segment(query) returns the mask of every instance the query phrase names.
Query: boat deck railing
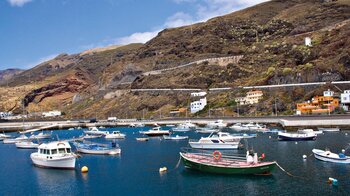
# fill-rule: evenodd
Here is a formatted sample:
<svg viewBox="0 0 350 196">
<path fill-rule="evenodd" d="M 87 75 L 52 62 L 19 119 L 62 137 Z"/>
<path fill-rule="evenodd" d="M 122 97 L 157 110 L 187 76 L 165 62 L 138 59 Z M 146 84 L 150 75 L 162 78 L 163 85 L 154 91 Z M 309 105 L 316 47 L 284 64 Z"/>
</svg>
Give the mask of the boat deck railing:
<svg viewBox="0 0 350 196">
<path fill-rule="evenodd" d="M 195 155 L 199 155 L 208 157 L 212 157 L 214 156 L 213 153 L 218 150 L 210 150 L 196 149 L 184 147 L 185 148 L 181 148 L 181 152 L 195 154 Z M 244 154 L 235 154 L 231 151 L 225 150 L 221 150 L 223 151 L 219 151 L 222 155 L 221 157 L 226 159 L 239 160 L 246 160 L 246 155 Z"/>
</svg>

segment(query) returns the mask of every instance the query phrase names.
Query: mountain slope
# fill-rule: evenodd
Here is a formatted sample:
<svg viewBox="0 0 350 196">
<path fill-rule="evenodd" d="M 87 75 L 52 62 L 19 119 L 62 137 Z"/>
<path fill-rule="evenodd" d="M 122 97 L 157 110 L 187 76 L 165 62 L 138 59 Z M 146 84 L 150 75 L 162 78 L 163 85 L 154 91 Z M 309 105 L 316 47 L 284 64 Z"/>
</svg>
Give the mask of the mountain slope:
<svg viewBox="0 0 350 196">
<path fill-rule="evenodd" d="M 87 115 L 92 116 L 98 114 L 102 116 L 108 116 L 112 113 L 133 116 L 138 116 L 141 110 L 147 110 L 149 115 L 154 115 L 162 110 L 166 112 L 175 108 L 188 106 L 188 95 L 171 93 L 132 93 L 127 90 L 133 88 L 202 88 L 253 85 L 345 80 L 350 80 L 350 3 L 346 0 L 342 0 L 330 2 L 322 0 L 274 0 L 223 16 L 214 18 L 202 23 L 177 28 L 165 29 L 144 45 L 137 44 L 105 50 L 71 55 L 61 55 L 52 60 L 42 64 L 13 78 L 10 84 L 14 86 L 18 86 L 30 83 L 34 79 L 38 84 L 25 94 L 25 101 L 29 110 L 34 111 L 40 106 L 49 109 L 58 107 L 68 114 L 80 116 Z M 174 67 L 198 60 L 228 56 L 240 56 L 240 60 L 236 62 L 218 63 L 206 61 L 169 71 L 156 75 L 142 75 L 143 72 Z M 226 107 L 232 98 L 242 92 L 231 92 L 220 96 L 221 101 L 214 95 L 210 95 L 209 100 L 216 107 Z M 307 98 L 302 95 L 283 99 L 290 103 Z M 305 46 L 304 41 L 305 37 L 311 37 L 313 46 Z M 294 106 L 286 104 L 284 108 L 291 111 Z M 79 95 L 80 99 L 71 102 L 74 95 Z M 267 97 L 265 101 L 269 104 L 271 100 Z M 315 91 L 309 89 L 310 95 Z M 303 91 L 294 89 L 296 93 Z M 289 94 L 281 92 L 285 97 Z"/>
</svg>

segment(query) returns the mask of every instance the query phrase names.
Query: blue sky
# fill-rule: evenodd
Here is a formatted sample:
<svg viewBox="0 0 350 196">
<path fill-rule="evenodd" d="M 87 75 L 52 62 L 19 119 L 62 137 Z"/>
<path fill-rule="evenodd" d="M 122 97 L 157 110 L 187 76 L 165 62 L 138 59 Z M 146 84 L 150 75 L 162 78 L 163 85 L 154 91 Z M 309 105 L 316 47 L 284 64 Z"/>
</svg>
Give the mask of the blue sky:
<svg viewBox="0 0 350 196">
<path fill-rule="evenodd" d="M 52 58 L 61 53 L 77 53 L 87 49 L 112 45 L 117 45 L 140 42 L 144 43 L 153 37 L 161 30 L 165 28 L 176 27 L 204 21 L 210 18 L 221 15 L 259 3 L 267 0 L 0 0 L 0 70 L 10 68 L 17 68 L 28 69 L 44 61 Z"/>
</svg>

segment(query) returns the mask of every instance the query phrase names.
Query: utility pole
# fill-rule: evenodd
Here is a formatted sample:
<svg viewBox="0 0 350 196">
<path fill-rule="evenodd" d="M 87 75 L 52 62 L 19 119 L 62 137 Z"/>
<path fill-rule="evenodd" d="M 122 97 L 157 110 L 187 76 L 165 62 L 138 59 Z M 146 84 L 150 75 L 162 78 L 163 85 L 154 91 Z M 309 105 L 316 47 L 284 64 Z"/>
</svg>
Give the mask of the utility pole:
<svg viewBox="0 0 350 196">
<path fill-rule="evenodd" d="M 238 103 L 237 106 L 237 117 L 241 116 L 240 115 L 239 112 L 239 104 L 241 103 Z"/>
<path fill-rule="evenodd" d="M 277 98 L 275 96 L 275 116 L 278 116 L 277 107 Z"/>
</svg>

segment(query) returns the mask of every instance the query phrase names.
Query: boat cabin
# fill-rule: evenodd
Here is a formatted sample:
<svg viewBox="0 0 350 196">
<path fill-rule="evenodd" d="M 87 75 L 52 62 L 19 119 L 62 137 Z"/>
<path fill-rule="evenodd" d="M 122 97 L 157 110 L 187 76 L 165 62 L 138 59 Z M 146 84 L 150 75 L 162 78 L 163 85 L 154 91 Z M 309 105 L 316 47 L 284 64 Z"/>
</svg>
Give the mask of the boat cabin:
<svg viewBox="0 0 350 196">
<path fill-rule="evenodd" d="M 71 152 L 71 147 L 68 142 L 63 142 L 57 141 L 59 142 L 54 142 L 42 144 L 38 147 L 38 154 L 45 155 L 55 155 L 70 154 Z"/>
</svg>

